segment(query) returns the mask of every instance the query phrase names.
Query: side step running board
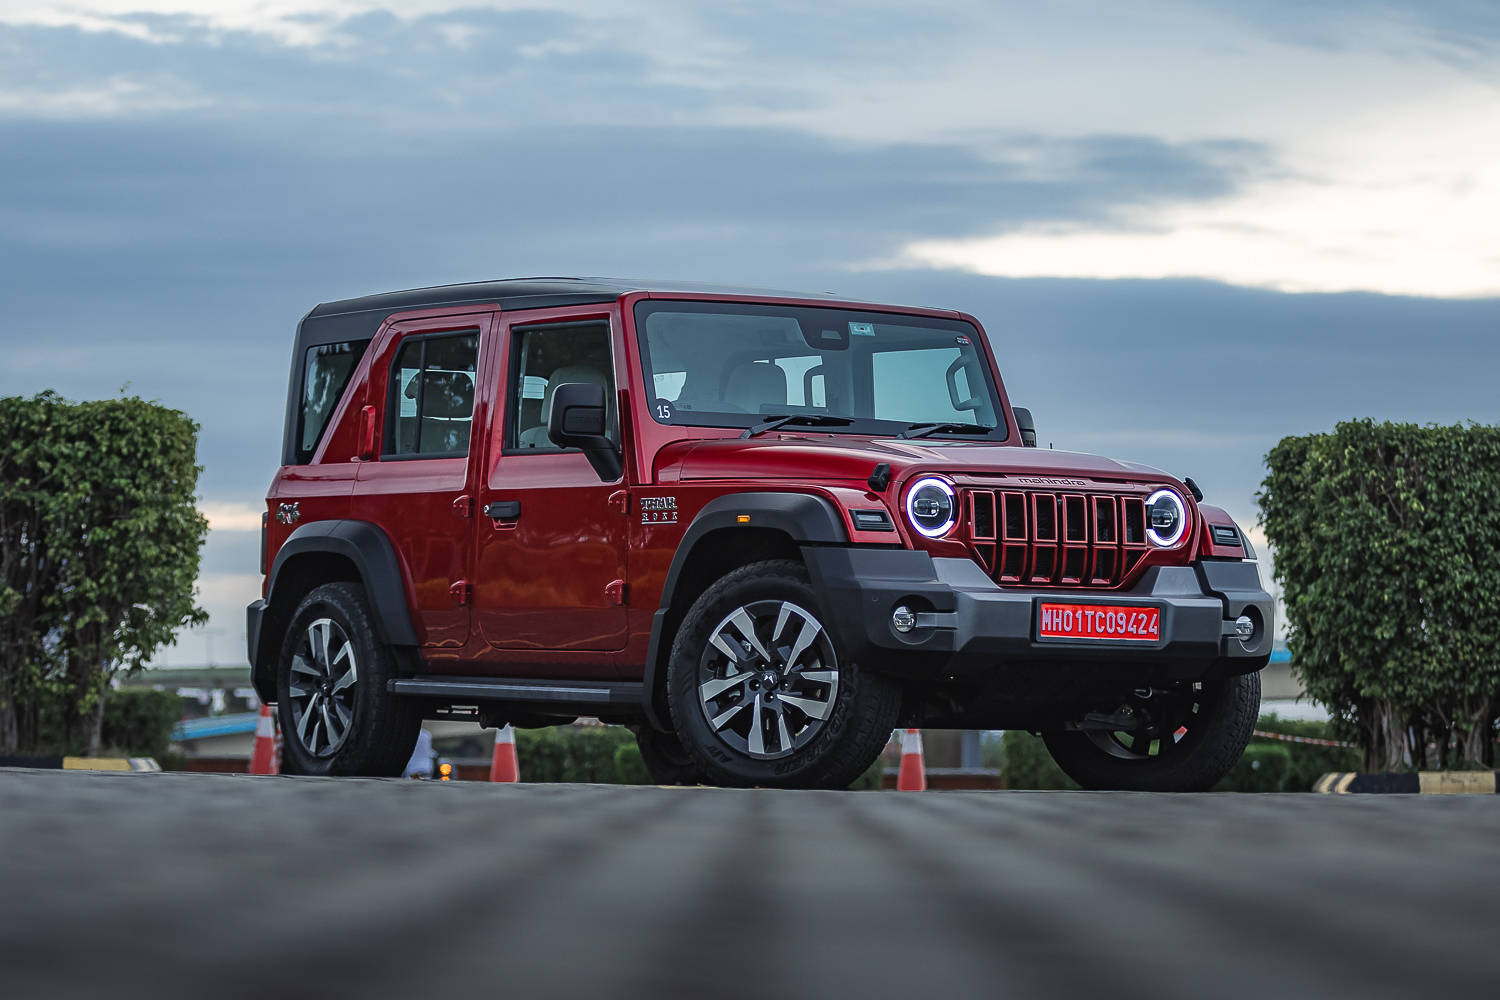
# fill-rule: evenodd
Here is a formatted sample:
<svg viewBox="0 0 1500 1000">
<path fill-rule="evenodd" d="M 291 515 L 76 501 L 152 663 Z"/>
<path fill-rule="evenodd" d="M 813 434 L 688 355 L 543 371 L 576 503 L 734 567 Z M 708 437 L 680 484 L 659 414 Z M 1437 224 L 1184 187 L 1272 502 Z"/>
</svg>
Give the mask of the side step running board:
<svg viewBox="0 0 1500 1000">
<path fill-rule="evenodd" d="M 644 700 L 644 684 L 640 682 L 605 681 L 578 682 L 430 676 L 389 680 L 388 691 L 402 696 L 446 700 L 452 702 L 511 702 L 568 706 L 639 706 Z"/>
</svg>

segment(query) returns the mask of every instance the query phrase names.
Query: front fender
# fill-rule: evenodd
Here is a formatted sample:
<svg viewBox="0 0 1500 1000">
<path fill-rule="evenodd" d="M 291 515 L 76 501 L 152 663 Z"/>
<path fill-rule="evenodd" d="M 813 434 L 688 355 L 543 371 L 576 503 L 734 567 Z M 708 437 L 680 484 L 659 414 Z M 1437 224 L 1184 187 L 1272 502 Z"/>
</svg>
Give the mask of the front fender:
<svg viewBox="0 0 1500 1000">
<path fill-rule="evenodd" d="M 714 499 L 704 506 L 686 529 L 669 568 L 658 609 L 654 614 L 643 679 L 648 719 L 659 729 L 667 729 L 659 715 L 654 696 L 660 677 L 662 644 L 683 569 L 698 542 L 712 531 L 744 527 L 782 531 L 797 545 L 848 544 L 849 540 L 842 516 L 830 500 L 812 494 L 768 491 L 731 494 Z"/>
</svg>

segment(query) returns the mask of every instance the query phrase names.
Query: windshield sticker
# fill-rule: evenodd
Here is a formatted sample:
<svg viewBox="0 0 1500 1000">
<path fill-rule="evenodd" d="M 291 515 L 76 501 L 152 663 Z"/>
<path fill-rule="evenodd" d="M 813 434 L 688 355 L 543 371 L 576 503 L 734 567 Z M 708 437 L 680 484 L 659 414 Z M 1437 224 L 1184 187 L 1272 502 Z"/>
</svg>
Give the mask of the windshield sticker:
<svg viewBox="0 0 1500 1000">
<path fill-rule="evenodd" d="M 671 401 L 659 397 L 653 405 L 654 413 L 657 419 L 661 421 L 672 421 L 674 414 L 674 409 Z"/>
<path fill-rule="evenodd" d="M 970 339 L 966 336 L 961 335 L 957 337 L 957 344 L 961 346 L 970 346 Z"/>
<path fill-rule="evenodd" d="M 849 321 L 849 326 L 850 334 L 856 336 L 875 336 L 874 324 Z"/>
</svg>

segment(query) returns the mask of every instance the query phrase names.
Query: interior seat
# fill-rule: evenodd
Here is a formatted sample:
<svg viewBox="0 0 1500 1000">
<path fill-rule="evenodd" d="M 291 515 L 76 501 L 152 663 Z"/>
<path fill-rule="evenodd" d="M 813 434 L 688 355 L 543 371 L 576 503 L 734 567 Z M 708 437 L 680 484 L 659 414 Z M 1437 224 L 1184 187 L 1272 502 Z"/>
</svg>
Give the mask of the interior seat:
<svg viewBox="0 0 1500 1000">
<path fill-rule="evenodd" d="M 785 370 L 773 363 L 755 361 L 740 363 L 730 370 L 725 385 L 724 400 L 737 410 L 750 413 L 759 413 L 779 410 L 788 404 L 788 384 Z"/>
<path fill-rule="evenodd" d="M 609 391 L 609 381 L 601 369 L 588 365 L 564 365 L 554 370 L 548 381 L 544 394 L 541 410 L 542 424 L 523 430 L 518 436 L 518 448 L 550 448 L 555 447 L 548 437 L 546 423 L 550 413 L 553 396 L 557 386 L 572 383 L 594 383 L 606 388 L 606 427 L 612 426 L 612 417 L 615 401 Z"/>
</svg>

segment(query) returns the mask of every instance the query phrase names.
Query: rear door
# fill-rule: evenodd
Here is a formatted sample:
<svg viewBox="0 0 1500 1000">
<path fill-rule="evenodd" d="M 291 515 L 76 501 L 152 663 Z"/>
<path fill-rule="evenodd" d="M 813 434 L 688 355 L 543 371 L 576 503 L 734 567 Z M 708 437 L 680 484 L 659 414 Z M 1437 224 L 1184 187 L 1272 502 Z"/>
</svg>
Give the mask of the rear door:
<svg viewBox="0 0 1500 1000">
<path fill-rule="evenodd" d="M 504 402 L 492 423 L 489 457 L 478 492 L 475 624 L 484 642 L 499 654 L 494 659 L 515 666 L 506 672 L 537 673 L 537 665 L 566 663 L 567 653 L 596 653 L 622 650 L 628 637 L 624 589 L 627 545 L 624 480 L 602 483 L 582 451 L 556 448 L 546 437 L 545 417 L 552 392 L 564 382 L 593 382 L 603 385 L 609 405 L 609 434 L 618 445 L 616 346 L 609 313 L 573 313 L 542 322 L 502 318 L 500 337 L 507 355 L 496 397 Z"/>
<path fill-rule="evenodd" d="M 428 658 L 458 655 L 470 632 L 473 495 L 474 472 L 469 457 L 479 452 L 475 409 L 481 354 L 489 345 L 494 313 L 458 314 L 396 324 L 389 329 L 372 364 L 368 404 L 376 408 L 376 460 L 361 462 L 354 490 L 356 515 L 380 526 L 391 540 L 406 574 L 414 621 Z"/>
</svg>

